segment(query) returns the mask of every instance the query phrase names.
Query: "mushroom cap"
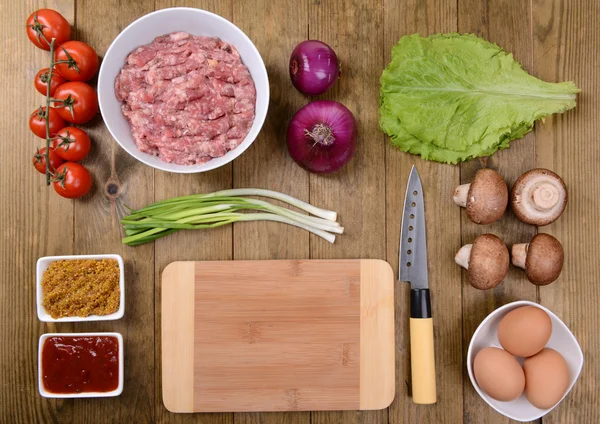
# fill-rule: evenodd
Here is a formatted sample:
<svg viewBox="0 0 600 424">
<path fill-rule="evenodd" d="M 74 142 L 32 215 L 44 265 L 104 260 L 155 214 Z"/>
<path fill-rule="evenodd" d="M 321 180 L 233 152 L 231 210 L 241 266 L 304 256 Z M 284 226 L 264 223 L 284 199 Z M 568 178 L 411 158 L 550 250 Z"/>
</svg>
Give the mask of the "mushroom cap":
<svg viewBox="0 0 600 424">
<path fill-rule="evenodd" d="M 469 260 L 468 276 L 470 284 L 477 289 L 485 290 L 493 288 L 502 282 L 508 272 L 509 266 L 509 253 L 506 245 L 501 239 L 492 234 L 484 234 L 477 237 L 473 243 Z"/>
<path fill-rule="evenodd" d="M 505 211 L 508 203 L 508 187 L 502 176 L 492 169 L 486 168 L 478 170 L 468 190 L 466 209 L 469 219 L 475 223 L 480 224 L 489 224 L 496 221 L 501 218 Z"/>
<path fill-rule="evenodd" d="M 538 234 L 529 242 L 525 264 L 526 275 L 529 281 L 537 285 L 546 285 L 551 283 L 556 280 L 561 273 L 564 261 L 564 251 L 560 242 L 554 237 L 548 234 Z"/>
<path fill-rule="evenodd" d="M 513 187 L 511 193 L 511 203 L 514 214 L 520 220 L 531 225 L 542 226 L 547 225 L 555 221 L 563 212 L 567 203 L 568 197 L 566 185 L 560 176 L 550 170 L 541 168 L 536 168 L 526 172 L 518 178 Z M 548 200 L 548 195 L 555 199 L 544 208 L 536 207 L 534 199 L 543 202 Z M 541 185 L 545 185 L 537 194 L 536 189 L 539 189 Z"/>
</svg>

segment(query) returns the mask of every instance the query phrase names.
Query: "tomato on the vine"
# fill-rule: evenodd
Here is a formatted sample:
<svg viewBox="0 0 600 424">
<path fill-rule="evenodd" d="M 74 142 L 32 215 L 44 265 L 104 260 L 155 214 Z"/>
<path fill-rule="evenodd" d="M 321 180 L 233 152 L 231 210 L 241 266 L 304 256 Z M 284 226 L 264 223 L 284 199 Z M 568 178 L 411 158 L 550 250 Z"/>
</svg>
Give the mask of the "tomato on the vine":
<svg viewBox="0 0 600 424">
<path fill-rule="evenodd" d="M 29 120 L 29 126 L 32 132 L 37 136 L 41 138 L 46 138 L 46 123 L 45 121 L 46 107 L 40 107 L 31 114 Z M 65 122 L 56 109 L 51 107 L 48 113 L 50 136 L 52 136 L 65 126 Z"/>
<path fill-rule="evenodd" d="M 91 142 L 89 137 L 86 132 L 78 128 L 72 127 L 65 127 L 56 134 L 56 138 L 53 142 L 53 146 L 56 153 L 59 156 L 64 160 L 76 162 L 84 159 L 89 153 L 91 146 Z"/>
<path fill-rule="evenodd" d="M 46 172 L 46 159 L 45 155 L 46 151 L 46 147 L 38 149 L 36 153 L 34 154 L 32 162 L 37 171 L 43 174 L 47 173 Z M 58 156 L 53 148 L 50 148 L 49 153 L 50 172 L 54 173 L 56 169 L 64 162 L 62 158 Z"/>
<path fill-rule="evenodd" d="M 99 67 L 99 59 L 97 53 L 92 47 L 85 43 L 80 41 L 69 41 L 60 45 L 56 50 L 54 54 L 54 61 L 57 62 L 55 67 L 60 75 L 71 81 L 86 81 L 94 77 Z"/>
<path fill-rule="evenodd" d="M 47 89 L 49 73 L 49 68 L 42 68 L 36 75 L 34 80 L 34 84 L 37 91 L 44 95 L 48 94 L 47 93 Z M 58 74 L 54 70 L 52 74 L 50 85 L 50 96 L 53 96 L 55 92 L 58 87 L 66 82 L 66 79 Z"/>
<path fill-rule="evenodd" d="M 58 87 L 54 95 L 54 99 L 63 101 L 55 104 L 57 111 L 63 119 L 69 122 L 80 124 L 84 123 L 92 119 L 98 112 L 98 99 L 96 91 L 90 86 L 83 82 L 76 81 L 74 82 L 68 82 Z"/>
<path fill-rule="evenodd" d="M 61 196 L 67 198 L 78 198 L 87 194 L 90 190 L 92 186 L 92 181 L 91 176 L 88 170 L 80 164 L 73 162 L 66 162 L 59 167 L 53 179 L 53 185 L 56 192 Z"/>
<path fill-rule="evenodd" d="M 50 43 L 53 37 L 55 40 L 55 46 L 69 41 L 71 34 L 71 28 L 67 20 L 61 14 L 54 10 L 48 9 L 39 9 L 31 14 L 26 21 L 27 35 L 31 42 L 39 48 L 46 50 L 50 50 Z"/>
</svg>

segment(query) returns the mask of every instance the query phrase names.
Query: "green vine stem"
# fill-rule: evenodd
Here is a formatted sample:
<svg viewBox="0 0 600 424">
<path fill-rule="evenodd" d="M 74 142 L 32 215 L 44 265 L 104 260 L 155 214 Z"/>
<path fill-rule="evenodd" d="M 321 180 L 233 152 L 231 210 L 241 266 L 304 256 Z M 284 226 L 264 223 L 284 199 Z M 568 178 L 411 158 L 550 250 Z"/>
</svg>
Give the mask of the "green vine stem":
<svg viewBox="0 0 600 424">
<path fill-rule="evenodd" d="M 34 15 L 34 24 L 30 26 L 35 30 L 38 40 L 42 39 L 49 45 L 50 51 L 50 67 L 47 75 L 46 106 L 44 115 L 46 132 L 46 147 L 45 156 L 46 168 L 45 173 L 47 186 L 50 185 L 55 169 L 51 172 L 50 165 L 50 147 L 53 140 L 50 133 L 49 112 L 52 103 L 57 101 L 52 99 L 50 93 L 51 89 L 52 77 L 55 64 L 65 62 L 63 61 L 54 62 L 55 38 L 52 38 L 49 43 L 43 32 L 44 25 L 38 21 L 37 12 Z M 70 56 L 68 60 L 73 60 Z"/>
<path fill-rule="evenodd" d="M 46 169 L 46 183 L 48 187 L 51 181 L 50 160 L 49 156 L 50 154 L 50 147 L 52 139 L 51 138 L 49 120 L 49 112 L 51 105 L 51 96 L 50 96 L 52 77 L 53 69 L 55 64 L 54 61 L 54 50 L 55 40 L 53 37 L 50 43 L 50 55 L 51 59 L 48 74 L 48 78 L 46 96 L 45 127 L 46 125 L 46 149 L 45 153 Z"/>
</svg>

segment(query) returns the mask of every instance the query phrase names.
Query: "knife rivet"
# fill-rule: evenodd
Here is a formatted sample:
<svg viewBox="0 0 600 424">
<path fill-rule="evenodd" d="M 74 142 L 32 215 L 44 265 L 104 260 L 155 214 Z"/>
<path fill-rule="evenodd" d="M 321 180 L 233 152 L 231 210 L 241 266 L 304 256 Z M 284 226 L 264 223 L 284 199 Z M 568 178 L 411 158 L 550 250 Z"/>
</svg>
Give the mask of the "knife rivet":
<svg viewBox="0 0 600 424">
<path fill-rule="evenodd" d="M 410 232 L 411 231 L 413 230 L 413 226 L 409 226 L 408 228 Z"/>
<path fill-rule="evenodd" d="M 414 214 L 410 214 L 410 219 L 414 219 Z"/>
<path fill-rule="evenodd" d="M 410 251 L 409 249 L 407 252 L 408 255 L 411 255 L 412 253 L 411 249 Z"/>
<path fill-rule="evenodd" d="M 411 266 L 411 262 L 407 262 L 406 266 L 407 264 L 407 267 L 409 267 Z"/>
<path fill-rule="evenodd" d="M 419 193 L 416 191 L 417 190 L 413 191 L 413 195 L 415 195 L 415 196 Z"/>
<path fill-rule="evenodd" d="M 412 238 L 408 238 L 408 243 L 411 243 L 412 242 Z"/>
<path fill-rule="evenodd" d="M 416 205 L 415 201 L 414 203 L 413 201 L 411 204 L 412 207 L 415 207 Z"/>
</svg>

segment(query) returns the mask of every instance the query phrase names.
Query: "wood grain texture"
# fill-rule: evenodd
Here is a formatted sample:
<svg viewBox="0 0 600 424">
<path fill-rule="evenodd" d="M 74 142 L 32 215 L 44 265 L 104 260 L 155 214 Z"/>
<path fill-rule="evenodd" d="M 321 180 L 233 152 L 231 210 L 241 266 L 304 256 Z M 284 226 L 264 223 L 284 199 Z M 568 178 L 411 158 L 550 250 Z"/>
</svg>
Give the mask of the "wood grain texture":
<svg viewBox="0 0 600 424">
<path fill-rule="evenodd" d="M 286 140 L 287 125 L 293 114 L 306 100 L 291 84 L 288 73 L 289 55 L 296 44 L 307 38 L 307 6 L 304 0 L 291 3 L 265 0 L 252 2 L 234 2 L 233 22 L 248 34 L 253 34 L 252 39 L 266 64 L 270 85 L 270 100 L 269 111 L 261 132 L 250 148 L 234 162 L 234 188 L 246 187 L 265 188 L 286 193 L 304 201 L 308 201 L 308 174 L 292 161 L 287 151 Z M 267 259 L 290 258 L 300 259 L 308 257 L 308 233 L 301 229 L 276 223 L 254 222 L 234 225 L 234 259 Z"/>
<path fill-rule="evenodd" d="M 98 115 L 94 120 L 82 126 L 88 133 L 93 141 L 93 149 L 82 164 L 89 168 L 95 182 L 92 194 L 74 203 L 74 252 L 80 254 L 119 253 L 125 260 L 126 294 L 125 317 L 117 322 L 83 323 L 72 328 L 77 331 L 118 331 L 123 335 L 125 353 L 125 378 L 123 394 L 110 402 L 111 414 L 97 407 L 96 399 L 83 399 L 73 404 L 73 422 L 90 421 L 96 423 L 113 423 L 115 415 L 127 423 L 135 420 L 150 421 L 154 420 L 154 376 L 146 370 L 155 366 L 153 347 L 155 335 L 150 325 L 154 320 L 154 297 L 153 278 L 154 248 L 150 245 L 135 249 L 124 246 L 120 241 L 122 234 L 119 218 L 127 213 L 125 205 L 142 205 L 154 202 L 153 170 L 123 152 L 111 137 Z M 92 1 L 78 1 L 75 19 L 76 25 L 75 38 L 94 46 L 101 58 L 119 32 L 134 19 L 153 10 L 149 1 L 123 4 L 116 0 L 103 2 L 104 8 L 102 13 L 98 13 L 97 4 Z M 118 188 L 117 196 L 110 196 L 106 190 L 111 183 Z"/>
<path fill-rule="evenodd" d="M 235 1 L 233 5 L 233 22 L 251 37 L 266 64 L 270 86 L 270 101 L 268 114 L 261 132 L 251 147 L 233 163 L 233 182 L 235 187 L 248 187 L 267 188 L 283 192 L 305 201 L 309 201 L 308 174 L 295 164 L 288 154 L 285 142 L 287 124 L 298 108 L 305 104 L 307 99 L 294 89 L 288 75 L 289 54 L 296 45 L 308 37 L 308 0 L 288 2 L 265 0 L 249 1 Z M 233 224 L 234 259 L 304 259 L 309 257 L 309 236 L 305 231 L 277 223 L 253 223 Z M 281 423 L 300 424 L 310 424 L 310 414 L 306 412 L 288 413 L 245 413 L 235 414 L 235 424 L 277 424 Z"/>
<path fill-rule="evenodd" d="M 155 245 L 156 262 L 155 269 L 155 290 L 156 334 L 160 334 L 160 317 L 161 287 L 160 274 L 166 265 L 173 261 L 198 260 L 229 260 L 233 258 L 232 226 L 226 226 L 208 231 L 182 231 L 157 241 Z M 207 173 L 183 175 L 154 170 L 155 196 L 157 201 L 181 195 L 196 193 L 207 193 L 223 189 L 231 188 L 233 184 L 232 165 L 229 164 Z M 229 424 L 233 423 L 233 415 L 229 413 L 219 414 L 204 414 L 197 416 L 186 414 L 173 414 L 167 411 L 162 401 L 161 342 L 160 337 L 156 337 L 155 346 L 156 367 L 155 382 L 157 421 L 173 423 L 207 423 Z M 232 12 L 233 0 L 155 0 L 155 9 L 183 6 L 200 8 L 218 14 L 231 21 L 233 17 Z"/>
<path fill-rule="evenodd" d="M 324 41 L 334 49 L 341 63 L 342 75 L 338 82 L 322 97 L 342 102 L 355 116 L 358 123 L 357 153 L 350 163 L 334 174 L 324 176 L 310 175 L 310 203 L 340 212 L 339 218 L 346 232 L 331 245 L 311 236 L 311 258 L 321 259 L 340 258 L 385 258 L 385 200 L 380 194 L 385 192 L 384 148 L 382 135 L 377 126 L 378 80 L 383 61 L 381 45 L 383 38 L 382 27 L 383 5 L 381 0 L 362 1 L 354 0 L 338 1 L 311 1 L 309 12 L 309 38 Z M 321 424 L 333 422 L 348 423 L 386 423 L 388 419 L 386 411 L 366 411 L 362 412 L 320 412 L 312 414 L 312 424 Z"/>
<path fill-rule="evenodd" d="M 393 307 L 393 279 L 390 265 L 379 260 L 306 261 L 297 260 L 249 261 L 176 262 L 168 265 L 163 273 L 163 378 L 165 401 L 170 410 L 181 412 L 358 409 L 384 408 L 392 401 L 394 384 Z"/>
<path fill-rule="evenodd" d="M 396 326 L 396 398 L 389 410 L 389 424 L 440 422 L 456 423 L 462 421 L 463 413 L 462 398 L 463 386 L 462 369 L 463 365 L 461 320 L 462 316 L 460 270 L 453 262 L 454 253 L 460 246 L 460 211 L 452 203 L 452 192 L 459 181 L 459 167 L 424 161 L 418 157 L 406 154 L 391 146 L 386 138 L 386 211 L 387 257 L 397 276 L 401 218 L 406 186 L 412 164 L 416 165 L 423 184 L 425 206 L 430 288 L 431 293 L 436 367 L 437 402 L 433 405 L 416 405 L 411 398 L 410 338 L 409 323 L 409 284 L 398 283 L 396 289 L 396 314 L 398 322 Z M 424 36 L 432 33 L 456 31 L 457 4 L 454 0 L 418 1 L 395 1 L 385 0 L 384 31 L 384 67 L 390 62 L 392 48 L 404 34 L 418 33 Z"/>
<path fill-rule="evenodd" d="M 600 4 L 594 1 L 535 0 L 533 4 L 533 53 L 535 74 L 548 81 L 573 80 L 582 91 L 578 97 L 576 109 L 536 124 L 536 165 L 553 170 L 563 177 L 569 190 L 569 203 L 562 217 L 551 225 L 540 228 L 540 232 L 552 234 L 562 242 L 565 252 L 565 264 L 560 278 L 553 284 L 539 288 L 540 302 L 559 316 L 572 331 L 582 347 L 585 360 L 583 369 L 578 381 L 569 395 L 559 406 L 543 419 L 543 423 L 569 423 L 600 422 L 599 393 L 600 370 L 599 363 L 600 334 L 598 330 L 600 315 L 597 303 L 600 249 L 598 243 L 600 231 L 597 225 L 600 220 L 600 189 L 598 185 L 597 165 L 600 160 L 600 128 L 598 118 L 600 103 L 600 60 L 596 53 L 600 48 Z"/>
<path fill-rule="evenodd" d="M 411 395 L 413 402 L 423 405 L 429 405 L 437 403 L 437 391 L 435 363 L 435 356 L 433 328 L 433 318 L 410 318 L 409 322 L 411 365 L 411 385 L 412 391 Z"/>
<path fill-rule="evenodd" d="M 360 288 L 360 261 L 327 264 L 305 261 L 239 261 L 232 264 L 220 262 L 212 263 L 196 262 L 195 373 L 194 410 L 275 411 L 281 410 L 342 409 L 356 409 L 360 403 Z"/>
<path fill-rule="evenodd" d="M 32 172 L 31 159 L 37 148 L 45 146 L 45 142 L 31 133 L 27 125 L 30 114 L 46 101 L 33 87 L 32 82 L 38 70 L 49 65 L 49 54 L 37 48 L 26 38 L 24 24 L 31 11 L 46 5 L 60 11 L 70 23 L 74 22 L 74 1 L 52 1 L 21 1 L 1 4 L 0 17 L 3 48 L 7 53 L 0 58 L 0 75 L 2 79 L 0 126 L 4 142 L 0 143 L 0 156 L 5 164 L 0 169 L 0 292 L 1 316 L 0 336 L 3 341 L 0 348 L 0 367 L 2 378 L 3 393 L 0 405 L 0 422 L 52 422 L 59 413 L 69 420 L 73 415 L 73 401 L 46 401 L 39 396 L 37 385 L 37 345 L 39 336 L 46 332 L 72 330 L 73 324 L 56 325 L 40 323 L 37 319 L 35 304 L 35 263 L 40 256 L 73 254 L 73 202 L 58 197 L 52 187 L 46 187 L 44 177 L 36 172 Z"/>
<path fill-rule="evenodd" d="M 90 0 L 0 0 L 0 29 L 6 54 L 0 56 L 0 77 L 4 83 L 0 97 L 2 130 L 0 180 L 0 359 L 3 388 L 0 398 L 0 423 L 144 422 L 246 424 L 310 424 L 311 413 L 172 414 L 163 406 L 161 368 L 161 273 L 168 263 L 178 260 L 285 259 L 365 257 L 387 259 L 396 271 L 401 207 L 410 166 L 416 164 L 424 183 L 436 352 L 438 403 L 430 407 L 411 403 L 408 328 L 408 286 L 396 284 L 396 398 L 387 412 L 312 413 L 314 424 L 507 422 L 476 397 L 466 374 L 463 353 L 477 325 L 490 310 L 513 299 L 537 299 L 558 314 L 576 334 L 586 358 L 582 374 L 569 397 L 542 422 L 600 422 L 598 395 L 600 340 L 596 325 L 600 318 L 595 302 L 600 267 L 598 263 L 599 211 L 596 170 L 600 155 L 598 123 L 600 23 L 599 4 L 593 0 L 372 0 L 303 0 L 292 2 L 261 0 L 155 0 L 94 2 Z M 30 168 L 31 155 L 43 143 L 29 132 L 26 123 L 29 114 L 44 100 L 30 85 L 37 69 L 46 66 L 47 53 L 36 48 L 25 38 L 24 21 L 35 8 L 50 7 L 60 11 L 73 25 L 75 38 L 90 42 L 102 56 L 113 38 L 131 21 L 153 10 L 178 5 L 204 8 L 232 20 L 255 42 L 267 65 L 271 87 L 271 104 L 266 124 L 254 145 L 231 165 L 200 175 L 174 175 L 149 169 L 128 156 L 112 140 L 98 118 L 87 126 L 95 146 L 86 162 L 96 180 L 92 194 L 78 202 L 62 199 L 43 185 L 43 177 Z M 570 202 L 561 220 L 539 230 L 555 235 L 565 246 L 566 259 L 563 273 L 555 284 L 536 290 L 520 272 L 512 269 L 504 284 L 490 294 L 472 290 L 453 261 L 454 251 L 483 231 L 495 232 L 509 243 L 529 239 L 537 230 L 516 222 L 510 212 L 499 224 L 475 227 L 449 200 L 455 184 L 468 181 L 483 163 L 476 160 L 458 167 L 426 162 L 392 148 L 378 128 L 376 112 L 380 73 L 389 60 L 392 47 L 402 35 L 417 32 L 423 35 L 457 30 L 475 32 L 511 51 L 530 73 L 547 81 L 573 80 L 582 90 L 575 110 L 537 124 L 534 132 L 488 160 L 486 165 L 500 171 L 511 183 L 523 171 L 534 166 L 548 167 L 563 176 L 570 190 Z M 171 196 L 235 187 L 272 188 L 337 211 L 346 230 L 333 246 L 303 231 L 274 223 L 248 223 L 208 231 L 180 232 L 146 246 L 127 248 L 120 245 L 120 229 L 113 217 L 122 216 L 124 203 L 136 208 Z M 356 158 L 342 171 L 331 176 L 313 176 L 300 169 L 288 156 L 285 146 L 286 124 L 299 107 L 311 100 L 292 89 L 287 70 L 289 55 L 295 45 L 309 36 L 330 43 L 342 60 L 342 79 L 323 97 L 341 101 L 355 113 L 361 130 Z M 42 324 L 35 317 L 33 274 L 37 258 L 43 255 L 99 252 L 120 253 L 126 259 L 127 301 L 125 317 L 118 322 L 85 324 Z M 119 398 L 96 400 L 45 400 L 37 392 L 37 339 L 45 331 L 117 330 L 124 334 L 127 352 L 125 391 Z M 108 181 L 118 184 L 119 194 L 113 201 L 103 191 Z"/>
<path fill-rule="evenodd" d="M 395 355 L 394 332 L 395 325 L 394 314 L 394 281 L 393 272 L 389 264 L 384 261 L 371 259 L 362 259 L 360 263 L 360 404 L 360 410 L 376 410 L 388 408 L 395 396 Z"/>
<path fill-rule="evenodd" d="M 194 411 L 194 337 L 193 339 L 195 312 L 195 266 L 194 262 L 173 262 L 166 266 L 161 276 L 162 293 L 161 302 L 161 331 L 162 397 L 164 406 L 171 412 L 177 413 Z"/>
<path fill-rule="evenodd" d="M 514 2 L 503 0 L 494 0 L 483 2 L 476 0 L 458 0 L 458 31 L 474 33 L 496 43 L 514 56 L 528 72 L 533 73 L 533 50 L 531 30 L 531 8 L 527 2 Z M 463 357 L 465 357 L 471 337 L 479 324 L 490 312 L 502 305 L 515 300 L 536 300 L 537 287 L 529 283 L 521 271 L 511 267 L 503 283 L 491 290 L 483 291 L 471 287 L 463 271 Z M 469 183 L 479 168 L 488 167 L 496 170 L 504 177 L 509 187 L 524 172 L 535 167 L 535 135 L 531 133 L 520 140 L 513 141 L 509 149 L 501 151 L 486 159 L 477 159 L 464 163 L 460 166 L 462 183 Z M 509 210 L 500 221 L 484 226 L 471 223 L 463 209 L 461 216 L 461 226 L 462 244 L 471 243 L 479 234 L 492 233 L 498 236 L 509 246 L 515 243 L 531 239 L 536 233 L 536 227 L 520 223 Z M 479 396 L 474 389 L 468 377 L 465 366 L 463 368 L 464 402 L 464 418 L 466 422 L 481 422 L 498 423 L 511 421 L 491 409 Z"/>
</svg>

